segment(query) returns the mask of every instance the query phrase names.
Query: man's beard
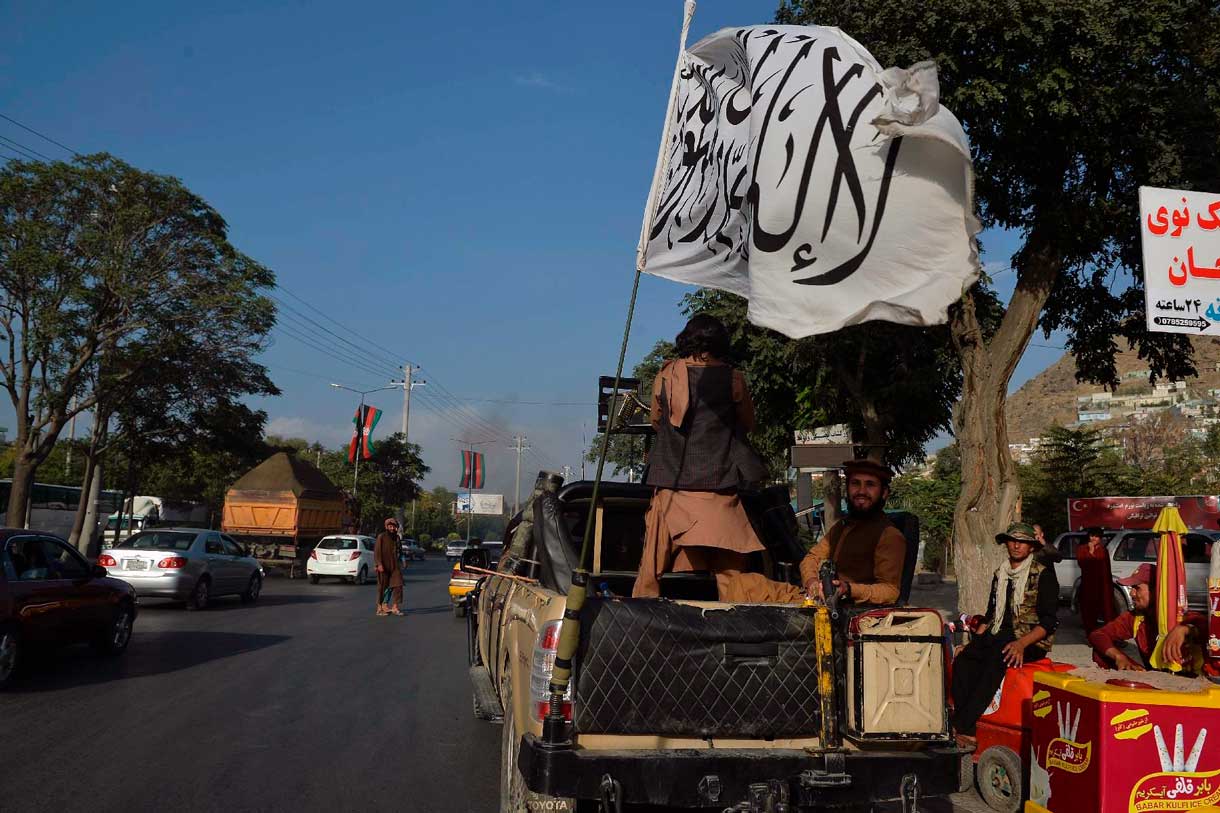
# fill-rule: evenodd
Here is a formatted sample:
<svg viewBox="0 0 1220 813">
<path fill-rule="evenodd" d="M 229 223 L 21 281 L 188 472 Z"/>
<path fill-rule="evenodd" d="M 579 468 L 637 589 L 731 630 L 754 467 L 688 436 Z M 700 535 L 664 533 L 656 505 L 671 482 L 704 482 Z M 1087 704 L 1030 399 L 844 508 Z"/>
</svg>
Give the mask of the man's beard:
<svg viewBox="0 0 1220 813">
<path fill-rule="evenodd" d="M 857 507 L 854 501 L 850 499 L 848 501 L 848 515 L 853 518 L 858 519 L 875 518 L 883 513 L 886 501 L 886 497 L 880 497 L 870 508 L 866 509 Z"/>
</svg>

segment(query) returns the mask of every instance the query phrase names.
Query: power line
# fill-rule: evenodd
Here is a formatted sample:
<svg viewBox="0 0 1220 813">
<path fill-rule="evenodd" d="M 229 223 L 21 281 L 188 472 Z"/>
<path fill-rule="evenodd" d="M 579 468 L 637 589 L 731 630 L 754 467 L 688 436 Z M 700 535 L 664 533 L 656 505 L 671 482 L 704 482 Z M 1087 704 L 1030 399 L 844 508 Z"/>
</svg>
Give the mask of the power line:
<svg viewBox="0 0 1220 813">
<path fill-rule="evenodd" d="M 289 304 L 269 293 L 268 297 L 293 314 L 298 318 L 348 345 L 358 353 L 368 355 L 368 347 L 356 343 L 333 331 Z M 390 364 L 383 360 L 368 356 L 370 361 L 386 364 Z M 388 365 L 397 372 L 399 368 L 396 364 Z"/>
<path fill-rule="evenodd" d="M 463 401 L 468 402 L 495 403 L 502 404 L 525 405 L 556 406 L 572 406 L 589 407 L 596 406 L 596 401 L 531 401 L 508 399 L 477 398 L 464 396 L 460 396 Z"/>
<path fill-rule="evenodd" d="M 18 151 L 31 160 L 38 161 L 40 157 L 49 161 L 53 160 L 35 150 L 10 139 L 0 136 L 0 141 L 3 141 L 10 145 L 8 149 Z"/>
<path fill-rule="evenodd" d="M 69 147 L 56 140 L 37 131 L 6 115 L 0 113 L 0 119 L 3 119 L 45 140 L 46 141 L 59 147 L 74 155 L 79 157 L 81 154 Z"/>
<path fill-rule="evenodd" d="M 364 345 L 357 345 L 345 339 L 339 338 L 355 347 L 362 353 L 367 353 L 370 348 L 376 348 L 383 352 L 385 356 L 397 371 L 400 367 L 400 361 L 405 361 L 417 367 L 419 366 L 409 359 L 401 358 L 396 354 L 370 339 L 354 331 L 350 327 L 324 311 L 318 308 L 277 282 L 276 287 L 322 317 L 350 332 L 354 336 L 364 342 Z M 321 325 L 309 317 L 304 317 L 325 330 Z M 298 314 L 301 312 L 293 310 Z"/>
<path fill-rule="evenodd" d="M 274 329 L 315 350 L 323 353 L 349 366 L 358 367 L 366 372 L 380 376 L 381 372 L 349 358 L 343 357 L 333 352 L 328 348 L 307 337 L 300 336 L 286 326 L 278 323 Z"/>
</svg>

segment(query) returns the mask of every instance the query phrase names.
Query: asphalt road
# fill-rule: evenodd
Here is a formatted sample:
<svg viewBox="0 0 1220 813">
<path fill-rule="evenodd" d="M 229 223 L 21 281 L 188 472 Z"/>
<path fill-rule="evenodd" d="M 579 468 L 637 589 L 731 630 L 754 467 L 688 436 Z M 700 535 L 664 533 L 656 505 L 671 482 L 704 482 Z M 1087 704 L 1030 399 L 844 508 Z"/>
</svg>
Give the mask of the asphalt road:
<svg viewBox="0 0 1220 813">
<path fill-rule="evenodd" d="M 441 559 L 413 563 L 406 576 L 406 618 L 374 617 L 375 587 L 269 578 L 258 604 L 249 607 L 230 597 L 197 614 L 170 602 L 150 601 L 142 605 L 129 651 L 117 659 L 101 659 L 83 647 L 38 655 L 0 698 L 0 810 L 43 811 L 306 811 L 496 812 L 500 727 L 473 719 L 466 663 L 465 623 L 452 617 L 446 590 L 449 569 Z M 947 801 L 921 803 L 923 813 L 988 810 L 972 792 Z"/>
<path fill-rule="evenodd" d="M 220 599 L 205 612 L 190 613 L 174 603 L 149 602 L 141 607 L 130 649 L 118 659 L 106 661 L 81 648 L 37 657 L 0 700 L 0 809 L 28 811 L 383 811 L 493 812 L 497 807 L 500 727 L 473 719 L 466 667 L 465 624 L 451 616 L 446 590 L 448 570 L 442 559 L 414 562 L 406 575 L 406 618 L 374 617 L 375 588 L 270 578 L 257 605 L 245 606 L 235 598 Z"/>
</svg>

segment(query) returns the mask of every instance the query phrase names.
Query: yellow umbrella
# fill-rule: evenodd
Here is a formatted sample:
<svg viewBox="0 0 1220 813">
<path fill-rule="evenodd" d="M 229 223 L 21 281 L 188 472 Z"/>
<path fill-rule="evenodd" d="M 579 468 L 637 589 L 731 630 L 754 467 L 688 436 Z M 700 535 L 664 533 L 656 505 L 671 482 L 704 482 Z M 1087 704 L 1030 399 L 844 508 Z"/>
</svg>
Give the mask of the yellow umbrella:
<svg viewBox="0 0 1220 813">
<path fill-rule="evenodd" d="M 1182 671 L 1182 664 L 1167 661 L 1163 653 L 1164 640 L 1168 632 L 1180 623 L 1187 607 L 1185 570 L 1181 539 L 1188 529 L 1182 519 L 1176 506 L 1171 504 L 1162 509 L 1153 527 L 1154 531 L 1161 534 L 1158 551 L 1156 581 L 1157 644 L 1149 660 L 1153 668 L 1175 672 Z"/>
</svg>

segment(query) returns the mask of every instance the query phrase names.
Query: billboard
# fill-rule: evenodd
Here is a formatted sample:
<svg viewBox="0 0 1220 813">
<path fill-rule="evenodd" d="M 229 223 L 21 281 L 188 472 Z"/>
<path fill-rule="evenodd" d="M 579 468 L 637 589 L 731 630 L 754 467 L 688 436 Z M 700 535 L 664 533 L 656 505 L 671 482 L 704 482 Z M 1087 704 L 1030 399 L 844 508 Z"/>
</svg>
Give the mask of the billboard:
<svg viewBox="0 0 1220 813">
<path fill-rule="evenodd" d="M 474 494 L 458 495 L 454 507 L 455 514 L 494 515 L 504 515 L 504 496 L 499 494 L 486 494 L 476 493 Z"/>
<path fill-rule="evenodd" d="M 1220 195 L 1181 190 L 1140 187 L 1139 195 L 1146 303 L 1147 328 L 1151 331 L 1212 335 L 1220 335 Z"/>
<path fill-rule="evenodd" d="M 1172 503 L 1177 505 L 1183 521 L 1189 528 L 1215 530 L 1220 529 L 1220 497 L 1214 495 L 1127 497 L 1120 496 L 1068 499 L 1069 530 L 1078 531 L 1090 526 L 1098 526 L 1110 529 L 1151 529 L 1161 509 Z"/>
</svg>

